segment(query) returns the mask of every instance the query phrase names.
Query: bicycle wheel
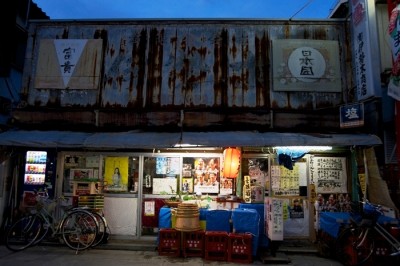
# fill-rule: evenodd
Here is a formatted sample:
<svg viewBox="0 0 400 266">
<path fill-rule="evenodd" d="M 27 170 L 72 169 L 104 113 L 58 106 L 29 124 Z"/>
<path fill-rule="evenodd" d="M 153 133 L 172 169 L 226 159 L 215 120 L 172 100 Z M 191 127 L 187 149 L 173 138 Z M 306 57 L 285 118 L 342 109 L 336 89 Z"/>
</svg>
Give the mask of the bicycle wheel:
<svg viewBox="0 0 400 266">
<path fill-rule="evenodd" d="M 50 229 L 50 225 L 42 219 L 41 218 L 42 222 L 41 229 L 39 234 L 38 236 L 32 245 L 36 245 L 40 243 L 47 235 L 48 237 L 48 233 Z"/>
<path fill-rule="evenodd" d="M 349 266 L 353 266 L 360 265 L 366 262 L 371 256 L 373 252 L 374 248 L 374 241 L 372 237 L 367 235 L 368 236 L 364 237 L 369 228 L 363 227 L 346 228 L 339 236 L 336 242 L 336 258 L 344 265 Z M 367 233 L 372 233 L 371 231 Z"/>
<path fill-rule="evenodd" d="M 65 244 L 72 249 L 77 250 L 83 250 L 91 247 L 96 238 L 98 230 L 98 225 L 96 219 L 90 212 L 80 210 L 76 210 L 69 213 L 63 220 L 61 224 L 61 231 Z"/>
<path fill-rule="evenodd" d="M 25 249 L 34 244 L 41 232 L 43 222 L 39 217 L 35 215 L 30 215 L 32 216 L 27 216 L 22 218 L 18 220 L 10 227 L 6 233 L 5 244 L 8 249 L 14 251 L 20 251 Z"/>
<path fill-rule="evenodd" d="M 104 216 L 103 216 L 97 212 L 93 211 L 93 215 L 94 215 L 98 223 L 98 233 L 95 240 L 92 245 L 92 247 L 94 247 L 98 245 L 107 241 L 110 234 L 110 230 L 106 220 Z"/>
</svg>

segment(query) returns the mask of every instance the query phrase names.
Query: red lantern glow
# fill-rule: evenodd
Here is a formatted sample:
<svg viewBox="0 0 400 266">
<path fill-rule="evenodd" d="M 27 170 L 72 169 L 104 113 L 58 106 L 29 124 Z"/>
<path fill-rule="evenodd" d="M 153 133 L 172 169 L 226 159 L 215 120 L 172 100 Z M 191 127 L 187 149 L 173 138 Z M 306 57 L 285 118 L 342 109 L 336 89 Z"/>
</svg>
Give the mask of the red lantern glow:
<svg viewBox="0 0 400 266">
<path fill-rule="evenodd" d="M 241 152 L 239 149 L 231 148 L 226 148 L 223 153 L 224 157 L 224 161 L 223 176 L 226 178 L 236 178 L 238 175 L 240 163 Z"/>
</svg>

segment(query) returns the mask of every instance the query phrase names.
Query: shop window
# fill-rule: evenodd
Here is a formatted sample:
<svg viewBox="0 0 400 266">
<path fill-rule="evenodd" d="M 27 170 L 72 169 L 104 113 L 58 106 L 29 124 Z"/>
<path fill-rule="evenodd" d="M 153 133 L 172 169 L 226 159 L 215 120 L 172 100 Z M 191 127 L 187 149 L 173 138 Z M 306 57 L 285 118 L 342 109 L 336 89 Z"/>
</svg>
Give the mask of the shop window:
<svg viewBox="0 0 400 266">
<path fill-rule="evenodd" d="M 180 178 L 180 164 L 181 160 L 180 157 L 164 157 L 161 156 L 157 157 L 144 157 L 143 188 L 143 194 L 168 195 L 177 195 L 179 190 L 178 186 Z"/>
<path fill-rule="evenodd" d="M 139 175 L 138 177 L 139 161 L 139 157 L 119 156 L 108 156 L 104 157 L 103 178 L 103 188 L 104 192 L 109 193 L 138 193 Z"/>
<path fill-rule="evenodd" d="M 98 185 L 96 185 L 100 180 L 99 168 L 100 164 L 100 157 L 98 156 L 67 155 L 64 155 L 64 172 L 63 193 L 84 194 L 90 194 L 94 192 L 98 192 Z M 93 189 L 90 183 L 95 183 Z M 87 184 L 89 185 L 82 185 Z"/>
</svg>

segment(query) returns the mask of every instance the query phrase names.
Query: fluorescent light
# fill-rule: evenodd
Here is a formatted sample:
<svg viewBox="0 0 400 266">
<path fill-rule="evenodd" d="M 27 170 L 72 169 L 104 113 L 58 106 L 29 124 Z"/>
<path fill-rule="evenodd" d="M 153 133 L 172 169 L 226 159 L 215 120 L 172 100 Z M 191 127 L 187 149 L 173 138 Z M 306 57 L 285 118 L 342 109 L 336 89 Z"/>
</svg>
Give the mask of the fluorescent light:
<svg viewBox="0 0 400 266">
<path fill-rule="evenodd" d="M 191 144 L 177 143 L 179 144 L 175 144 L 174 146 L 175 148 L 179 148 L 194 147 L 199 147 L 202 145 Z"/>
<path fill-rule="evenodd" d="M 283 150 L 301 151 L 305 150 L 312 151 L 325 151 L 332 150 L 332 147 L 330 146 L 281 146 L 279 147 L 274 147 L 274 149 Z"/>
</svg>

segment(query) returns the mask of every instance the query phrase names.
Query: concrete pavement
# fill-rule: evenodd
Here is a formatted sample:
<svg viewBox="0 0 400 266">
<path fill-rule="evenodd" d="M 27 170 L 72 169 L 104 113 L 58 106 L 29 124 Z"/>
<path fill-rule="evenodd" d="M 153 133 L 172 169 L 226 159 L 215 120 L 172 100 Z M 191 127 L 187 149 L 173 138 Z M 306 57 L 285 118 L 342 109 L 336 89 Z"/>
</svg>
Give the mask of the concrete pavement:
<svg viewBox="0 0 400 266">
<path fill-rule="evenodd" d="M 248 265 L 250 264 L 235 263 L 220 261 L 208 261 L 199 257 L 191 257 L 185 258 L 181 257 L 159 256 L 156 250 L 153 242 L 148 243 L 133 241 L 112 241 L 95 248 L 77 253 L 65 246 L 61 245 L 43 245 L 32 247 L 20 252 L 14 252 L 10 251 L 3 245 L 0 246 L 0 266 L 24 266 L 28 265 L 55 266 L 74 266 L 87 265 L 105 266 L 116 265 L 120 266 L 145 265 L 161 266 L 176 265 L 205 266 L 203 265 Z M 261 260 L 255 257 L 252 263 L 254 265 L 278 265 L 315 266 L 341 266 L 339 262 L 333 260 L 320 257 L 311 252 L 297 253 L 278 251 L 276 257 L 266 260 Z"/>
</svg>

